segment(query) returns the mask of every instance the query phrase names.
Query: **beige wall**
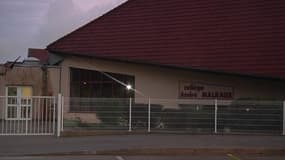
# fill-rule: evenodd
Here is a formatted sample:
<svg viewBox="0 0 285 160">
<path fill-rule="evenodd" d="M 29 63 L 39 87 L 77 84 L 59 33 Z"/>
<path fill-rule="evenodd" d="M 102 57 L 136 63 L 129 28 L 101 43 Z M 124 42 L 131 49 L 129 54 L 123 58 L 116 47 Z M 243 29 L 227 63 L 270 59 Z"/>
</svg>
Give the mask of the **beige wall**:
<svg viewBox="0 0 285 160">
<path fill-rule="evenodd" d="M 0 96 L 6 96 L 6 86 L 31 86 L 33 91 L 32 92 L 33 96 L 40 96 L 44 94 L 42 94 L 43 80 L 43 72 L 41 68 L 41 66 L 33 66 L 15 65 L 11 70 L 9 67 L 5 73 L 5 69 L 6 70 L 4 66 L 0 66 Z M 48 96 L 57 95 L 59 92 L 59 82 L 60 69 L 57 67 L 49 67 L 47 71 L 48 72 L 47 77 L 47 91 Z M 4 113 L 5 103 L 5 97 L 1 97 L 0 100 L 0 113 Z M 0 114 L 0 118 L 2 118 L 4 114 Z"/>
<path fill-rule="evenodd" d="M 42 72 L 40 68 L 41 67 L 20 67 L 16 66 L 12 69 L 8 68 L 6 74 L 0 77 L 0 82 L 1 80 L 0 86 L 1 84 L 0 91 L 0 95 L 5 96 L 5 90 L 6 86 L 31 86 L 33 89 L 33 95 L 38 95 L 41 93 L 42 81 Z"/>
<path fill-rule="evenodd" d="M 33 89 L 33 96 L 40 96 L 42 95 L 42 91 L 43 83 L 42 76 L 43 72 L 40 66 L 16 66 L 11 69 L 7 69 L 7 71 L 5 75 L 0 76 L 0 95 L 3 96 L 5 95 L 5 90 L 6 86 L 31 86 Z M 48 95 L 57 95 L 59 92 L 59 80 L 60 70 L 57 66 L 57 68 L 53 67 L 49 67 L 48 70 L 47 80 L 48 84 L 47 85 Z M 0 67 L 4 68 L 4 65 Z"/>
<path fill-rule="evenodd" d="M 49 67 L 48 70 L 48 93 L 53 96 L 57 96 L 60 92 L 60 82 L 61 72 L 59 67 Z"/>
<path fill-rule="evenodd" d="M 63 73 L 62 74 L 62 92 L 64 96 L 69 96 L 69 68 L 71 67 L 94 70 L 99 70 L 107 72 L 126 74 L 135 76 L 135 87 L 142 92 L 148 97 L 154 98 L 171 99 L 175 99 L 179 98 L 179 82 L 184 81 L 188 82 L 192 81 L 210 84 L 229 86 L 232 86 L 234 89 L 234 98 L 262 98 L 281 99 L 285 99 L 285 85 L 284 81 L 276 81 L 264 79 L 260 79 L 245 77 L 201 72 L 193 71 L 186 71 L 159 67 L 146 65 L 134 64 L 118 62 L 84 58 L 70 57 L 71 58 L 66 58 L 62 64 Z M 144 98 L 137 94 L 136 94 L 136 98 Z"/>
<path fill-rule="evenodd" d="M 135 76 L 135 88 L 144 93 L 146 97 L 164 99 L 179 99 L 179 82 L 183 81 L 188 82 L 198 82 L 226 86 L 232 86 L 234 89 L 234 98 L 258 98 L 281 99 L 285 99 L 285 85 L 284 81 L 276 81 L 265 79 L 259 79 L 246 77 L 209 73 L 186 70 L 180 70 L 154 66 L 110 61 L 95 59 L 74 57 L 70 56 L 65 58 L 60 67 L 48 67 L 48 95 L 56 95 L 61 92 L 65 97 L 69 97 L 70 79 L 70 67 L 109 72 L 125 74 Z M 8 85 L 18 85 L 33 86 L 33 95 L 36 96 L 42 95 L 41 91 L 42 89 L 42 70 L 40 66 L 16 66 L 12 69 L 8 69 L 5 75 L 2 74 L 5 72 L 4 66 L 0 66 L 0 96 L 5 96 L 5 87 Z M 68 98 L 65 102 L 64 112 L 66 112 L 65 116 L 70 118 L 85 117 L 84 121 L 94 121 L 98 122 L 97 116 L 91 113 L 88 115 L 86 114 L 82 115 L 72 113 L 68 113 L 69 109 L 68 104 Z M 169 103 L 169 106 L 173 106 L 174 101 L 163 101 L 165 108 Z M 136 102 L 141 102 L 139 98 L 145 98 L 136 93 Z"/>
<path fill-rule="evenodd" d="M 62 94 L 68 98 L 70 94 L 69 86 L 70 84 L 70 67 L 94 70 L 132 75 L 135 76 L 135 88 L 144 93 L 146 97 L 164 99 L 179 99 L 179 82 L 183 81 L 190 82 L 192 81 L 219 85 L 232 86 L 234 89 L 234 99 L 243 98 L 257 98 L 280 99 L 285 99 L 285 83 L 278 81 L 237 76 L 201 72 L 172 69 L 154 66 L 119 62 L 109 61 L 96 59 L 73 57 L 66 57 L 62 64 L 62 79 L 61 83 L 62 89 Z M 75 114 L 66 114 L 64 115 L 70 118 L 74 118 Z M 138 98 L 145 98 L 138 94 L 137 93 L 135 96 L 138 102 Z M 65 108 L 65 112 L 68 112 L 68 107 Z M 166 105 L 173 102 L 165 102 Z M 64 103 L 68 106 L 68 102 Z"/>
</svg>

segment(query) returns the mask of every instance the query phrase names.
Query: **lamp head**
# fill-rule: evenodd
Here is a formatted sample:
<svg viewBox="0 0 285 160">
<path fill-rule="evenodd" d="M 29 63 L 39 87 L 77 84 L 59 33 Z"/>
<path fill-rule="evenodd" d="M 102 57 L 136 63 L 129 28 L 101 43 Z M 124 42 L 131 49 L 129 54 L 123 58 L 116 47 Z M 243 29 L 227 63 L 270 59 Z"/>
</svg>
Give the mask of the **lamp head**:
<svg viewBox="0 0 285 160">
<path fill-rule="evenodd" d="M 128 84 L 126 87 L 127 90 L 131 90 L 132 88 L 132 86 Z"/>
</svg>

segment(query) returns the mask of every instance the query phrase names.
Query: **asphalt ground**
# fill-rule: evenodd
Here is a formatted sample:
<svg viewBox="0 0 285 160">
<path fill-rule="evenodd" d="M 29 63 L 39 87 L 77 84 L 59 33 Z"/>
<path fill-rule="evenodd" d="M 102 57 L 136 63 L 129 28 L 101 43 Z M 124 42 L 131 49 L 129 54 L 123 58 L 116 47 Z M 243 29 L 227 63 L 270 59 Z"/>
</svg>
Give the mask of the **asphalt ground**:
<svg viewBox="0 0 285 160">
<path fill-rule="evenodd" d="M 27 156 L 25 157 L 0 157 L 0 160 L 238 160 L 238 159 L 243 160 L 284 160 L 284 157 L 271 157 L 273 156 L 267 157 L 252 157 L 246 156 L 248 157 L 237 157 L 237 159 L 233 159 L 227 156 L 48 156 L 44 157 L 46 156 L 31 157 Z"/>
<path fill-rule="evenodd" d="M 58 156 L 62 157 L 69 156 L 124 156 L 131 157 L 136 155 L 133 159 L 137 156 L 208 156 L 213 157 L 218 156 L 225 156 L 231 153 L 235 155 L 242 156 L 248 155 L 256 157 L 258 156 L 265 157 L 269 156 L 273 157 L 285 157 L 285 136 L 257 136 L 235 135 L 187 135 L 165 134 L 148 134 L 146 135 L 116 135 L 100 136 L 78 137 L 65 137 L 57 138 L 53 136 L 0 136 L 0 157 L 25 157 L 30 156 L 45 157 Z"/>
<path fill-rule="evenodd" d="M 0 157 L 0 160 L 225 160 L 229 159 L 225 156 L 214 157 L 204 156 L 183 156 L 169 157 L 163 156 L 131 156 L 127 157 L 115 156 L 58 156 L 46 157 L 41 156 L 37 157 Z"/>
</svg>

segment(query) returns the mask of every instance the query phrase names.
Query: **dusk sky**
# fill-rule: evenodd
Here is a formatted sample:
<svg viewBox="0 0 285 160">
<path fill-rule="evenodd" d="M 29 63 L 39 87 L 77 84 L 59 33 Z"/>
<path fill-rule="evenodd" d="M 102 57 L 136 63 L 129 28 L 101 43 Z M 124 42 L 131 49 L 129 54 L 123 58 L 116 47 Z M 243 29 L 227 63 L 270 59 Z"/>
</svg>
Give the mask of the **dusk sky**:
<svg viewBox="0 0 285 160">
<path fill-rule="evenodd" d="M 7 61 L 14 61 L 19 55 L 22 59 L 27 57 L 27 52 L 28 48 L 44 48 L 52 42 L 65 35 L 105 13 L 115 7 L 125 2 L 127 0 L 1 0 L 0 3 L 0 63 L 4 63 Z"/>
</svg>

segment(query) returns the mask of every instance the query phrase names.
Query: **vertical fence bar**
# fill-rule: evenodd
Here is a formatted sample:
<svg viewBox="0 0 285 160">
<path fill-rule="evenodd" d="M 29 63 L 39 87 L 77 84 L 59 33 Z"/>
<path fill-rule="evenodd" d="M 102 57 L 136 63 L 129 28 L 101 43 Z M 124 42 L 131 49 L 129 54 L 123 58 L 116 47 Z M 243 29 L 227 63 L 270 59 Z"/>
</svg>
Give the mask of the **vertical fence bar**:
<svg viewBox="0 0 285 160">
<path fill-rule="evenodd" d="M 8 102 L 9 98 L 8 100 L 9 96 L 6 100 L 5 105 L 4 112 L 3 113 L 5 121 L 4 122 L 4 126 L 5 126 L 3 130 L 3 134 L 4 132 L 6 135 L 7 131 L 7 127 L 8 129 L 7 123 L 8 119 L 7 121 L 8 115 Z"/>
<path fill-rule="evenodd" d="M 51 114 L 52 108 L 51 109 L 52 105 L 52 100 L 49 96 L 49 100 L 48 111 L 49 111 L 48 116 L 48 125 L 49 127 L 48 132 L 51 133 L 52 133 L 51 130 L 52 116 L 52 112 Z"/>
<path fill-rule="evenodd" d="M 218 107 L 218 103 L 216 98 L 214 104 L 215 102 L 215 127 L 214 125 L 215 129 L 214 127 L 214 132 L 217 133 L 217 121 Z"/>
<path fill-rule="evenodd" d="M 26 114 L 23 113 L 23 105 L 21 101 L 22 101 L 21 98 L 22 97 L 17 96 L 17 99 L 19 106 L 16 106 L 20 108 L 17 116 L 21 121 L 21 133 L 24 134 L 25 134 L 25 119 L 22 117 Z"/>
<path fill-rule="evenodd" d="M 28 122 L 29 128 L 29 133 L 33 133 L 32 122 L 33 124 L 33 114 L 32 116 L 33 111 L 33 107 L 32 98 L 34 97 L 29 97 L 28 101 L 29 107 L 29 116 L 28 114 L 29 118 L 29 124 Z"/>
<path fill-rule="evenodd" d="M 132 130 L 132 112 L 131 114 L 132 110 L 132 98 L 130 98 L 129 101 L 129 132 L 133 131 Z"/>
<path fill-rule="evenodd" d="M 25 107 L 25 111 L 24 115 L 25 114 L 26 121 L 26 125 L 25 128 L 26 126 L 26 130 L 25 134 L 28 135 L 28 108 L 27 101 L 28 101 L 27 97 L 25 97 L 25 101 L 23 102 L 26 102 Z"/>
<path fill-rule="evenodd" d="M 47 110 L 46 117 L 47 115 L 46 120 L 46 133 L 50 133 L 50 122 L 49 124 L 50 118 L 50 98 L 49 97 L 45 98 L 47 99 L 47 107 L 46 112 Z"/>
<path fill-rule="evenodd" d="M 7 103 L 8 99 L 9 98 L 4 98 L 5 103 L 4 101 L 3 106 L 3 114 L 2 121 L 3 119 L 2 125 L 3 125 L 2 129 L 2 133 L 6 133 L 5 130 L 6 127 L 7 129 L 6 124 L 6 116 L 7 112 L 6 114 L 7 110 L 7 105 L 8 101 Z"/>
<path fill-rule="evenodd" d="M 60 94 L 58 94 L 58 98 L 57 111 L 58 115 L 57 113 L 57 137 L 60 137 L 61 125 L 60 127 L 61 123 L 61 114 L 62 100 L 62 95 Z"/>
<path fill-rule="evenodd" d="M 12 116 L 14 115 L 11 115 L 12 120 L 11 118 L 8 122 L 9 124 L 9 130 L 8 130 L 11 135 L 12 131 L 11 129 L 12 127 L 12 122 L 13 118 L 14 118 L 16 118 Z M 8 113 L 8 117 L 9 115 L 9 111 L 7 107 Z M 14 112 L 10 113 L 13 114 L 13 113 Z"/>
<path fill-rule="evenodd" d="M 16 120 L 15 119 L 10 121 L 11 126 L 10 130 L 11 132 L 9 133 L 13 134 L 14 132 L 14 124 Z M 13 118 L 15 118 L 14 116 Z"/>
<path fill-rule="evenodd" d="M 19 118 L 19 113 L 17 112 L 21 109 L 17 108 L 20 106 L 17 105 L 18 103 L 18 99 L 16 99 L 17 102 L 16 103 L 16 117 L 18 117 L 17 120 L 18 118 L 17 123 L 18 123 L 17 126 L 17 133 L 22 133 L 22 126 L 21 128 L 22 125 L 21 114 Z"/>
<path fill-rule="evenodd" d="M 151 105 L 150 104 L 151 102 L 149 97 L 148 102 L 148 132 L 152 131 L 151 130 Z"/>
<path fill-rule="evenodd" d="M 41 133 L 45 132 L 44 131 L 44 113 L 46 102 L 45 98 L 41 98 L 44 100 L 42 101 L 43 103 L 41 106 Z"/>
<path fill-rule="evenodd" d="M 2 113 L 2 128 L 1 133 L 4 134 L 4 130 L 5 126 L 4 128 L 6 118 L 5 117 L 6 110 L 7 104 L 6 100 L 7 102 L 8 100 L 8 98 L 4 98 L 3 96 L 2 100 L 3 98 L 3 101 L 2 110 L 3 108 Z"/>
<path fill-rule="evenodd" d="M 6 106 L 4 102 L 5 100 L 5 98 L 1 97 L 1 102 L 2 102 L 0 107 L 1 107 L 2 114 L 1 121 L 1 125 L 2 123 L 1 128 L 1 132 L 0 133 L 3 134 L 4 132 L 3 133 L 4 129 L 5 114 L 5 108 Z"/>
<path fill-rule="evenodd" d="M 285 101 L 283 101 L 283 131 L 282 135 L 285 136 Z"/>
<path fill-rule="evenodd" d="M 36 98 L 32 98 L 33 103 L 34 101 L 33 105 L 34 103 L 33 107 L 34 107 L 32 114 L 33 112 L 33 126 L 32 124 L 33 128 L 33 133 L 36 133 L 36 126 L 35 128 L 36 124 L 36 118 L 37 108 L 38 104 L 37 103 L 37 99 Z"/>
<path fill-rule="evenodd" d="M 49 113 L 48 109 L 49 99 L 48 98 L 44 98 L 46 99 L 45 102 L 46 102 L 45 105 L 45 116 L 44 121 L 45 119 L 44 126 L 45 124 L 44 129 L 45 130 L 44 133 L 48 133 L 48 111 Z"/>
<path fill-rule="evenodd" d="M 37 118 L 38 122 L 37 124 L 38 128 L 37 126 L 38 129 L 38 132 L 36 133 L 40 133 L 40 118 L 42 107 L 42 99 L 40 96 L 39 101 L 39 103 L 37 115 L 38 119 Z"/>
<path fill-rule="evenodd" d="M 15 122 L 18 120 L 11 120 L 12 128 L 11 129 L 12 133 L 16 134 L 14 133 L 16 133 L 15 130 L 16 126 L 15 128 Z"/>
<path fill-rule="evenodd" d="M 65 101 L 64 97 L 62 97 L 62 101 L 61 114 L 61 131 L 65 130 L 64 129 L 64 101 L 65 103 L 64 99 Z"/>
<path fill-rule="evenodd" d="M 53 134 L 55 134 L 55 124 L 56 110 L 56 106 L 55 108 L 56 104 L 56 99 L 57 98 L 53 97 L 53 119 L 52 117 L 53 121 L 52 124 L 53 122 Z"/>
</svg>

